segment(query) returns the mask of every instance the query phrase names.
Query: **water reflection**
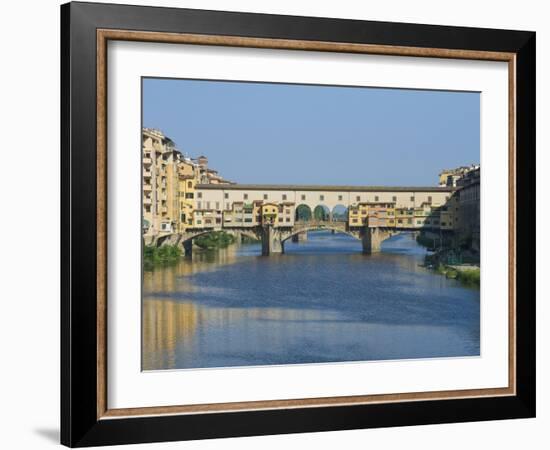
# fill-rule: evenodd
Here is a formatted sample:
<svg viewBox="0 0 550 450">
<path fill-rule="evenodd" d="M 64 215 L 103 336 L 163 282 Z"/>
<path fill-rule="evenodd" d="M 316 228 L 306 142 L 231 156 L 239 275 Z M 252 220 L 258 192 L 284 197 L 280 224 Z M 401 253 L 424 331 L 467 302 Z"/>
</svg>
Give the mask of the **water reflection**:
<svg viewBox="0 0 550 450">
<path fill-rule="evenodd" d="M 325 233 L 311 233 L 308 242 L 286 244 L 284 256 L 261 257 L 258 245 L 235 246 L 218 252 L 194 253 L 192 261 L 184 260 L 175 267 L 161 269 L 144 274 L 143 324 L 143 370 L 304 363 L 451 356 L 479 355 L 479 293 L 420 267 L 424 252 L 409 235 L 398 236 L 384 243 L 382 254 L 363 256 L 359 242 L 344 235 Z"/>
</svg>

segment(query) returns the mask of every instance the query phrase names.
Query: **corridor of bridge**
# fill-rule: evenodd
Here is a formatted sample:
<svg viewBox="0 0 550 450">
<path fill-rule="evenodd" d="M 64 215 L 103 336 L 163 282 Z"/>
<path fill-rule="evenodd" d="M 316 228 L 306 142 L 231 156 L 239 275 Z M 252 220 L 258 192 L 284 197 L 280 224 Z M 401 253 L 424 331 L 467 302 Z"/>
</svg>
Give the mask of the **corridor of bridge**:
<svg viewBox="0 0 550 450">
<path fill-rule="evenodd" d="M 348 220 L 348 208 L 342 204 L 337 204 L 331 210 L 326 204 L 318 204 L 312 210 L 309 204 L 301 203 L 296 207 L 295 214 L 295 221 L 298 222 L 321 221 L 336 222 L 344 222 Z"/>
</svg>

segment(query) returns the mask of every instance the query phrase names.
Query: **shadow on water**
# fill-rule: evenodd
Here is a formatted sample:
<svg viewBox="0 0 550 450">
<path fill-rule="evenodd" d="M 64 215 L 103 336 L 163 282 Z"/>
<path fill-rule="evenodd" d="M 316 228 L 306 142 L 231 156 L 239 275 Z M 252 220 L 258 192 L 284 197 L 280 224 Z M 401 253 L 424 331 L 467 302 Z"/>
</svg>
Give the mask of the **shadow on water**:
<svg viewBox="0 0 550 450">
<path fill-rule="evenodd" d="M 195 252 L 191 261 L 184 260 L 176 266 L 144 274 L 143 323 L 143 369 L 161 369 L 238 366 L 460 356 L 479 356 L 479 291 L 462 288 L 457 281 L 436 275 L 421 267 L 425 251 L 410 234 L 398 235 L 384 242 L 380 254 L 362 255 L 360 242 L 347 235 L 315 231 L 306 242 L 287 243 L 284 255 L 261 257 L 258 244 L 234 246 L 215 252 Z"/>
</svg>

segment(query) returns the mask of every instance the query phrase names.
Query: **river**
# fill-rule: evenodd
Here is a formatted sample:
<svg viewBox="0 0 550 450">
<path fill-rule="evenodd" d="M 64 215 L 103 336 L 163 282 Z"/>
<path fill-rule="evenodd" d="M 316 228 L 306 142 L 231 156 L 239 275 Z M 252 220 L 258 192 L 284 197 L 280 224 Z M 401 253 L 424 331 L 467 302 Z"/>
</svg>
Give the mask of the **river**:
<svg viewBox="0 0 550 450">
<path fill-rule="evenodd" d="M 299 243 L 285 242 L 285 254 L 262 258 L 260 244 L 235 245 L 213 252 L 195 251 L 191 259 L 185 258 L 175 266 L 144 273 L 142 315 L 142 368 L 147 370 L 315 363 L 420 358 L 477 356 L 480 351 L 480 290 L 469 288 L 421 267 L 426 250 L 417 244 L 412 234 L 401 234 L 385 241 L 380 254 L 362 255 L 360 242 L 346 235 L 327 232 L 311 232 L 307 241 Z"/>
</svg>

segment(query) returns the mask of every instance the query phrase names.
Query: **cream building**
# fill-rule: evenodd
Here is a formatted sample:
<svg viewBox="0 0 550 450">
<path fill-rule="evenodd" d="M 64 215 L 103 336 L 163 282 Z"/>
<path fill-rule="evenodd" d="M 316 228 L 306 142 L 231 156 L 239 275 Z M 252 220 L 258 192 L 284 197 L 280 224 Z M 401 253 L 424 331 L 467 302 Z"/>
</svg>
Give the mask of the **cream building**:
<svg viewBox="0 0 550 450">
<path fill-rule="evenodd" d="M 142 135 L 142 162 L 143 166 L 142 174 L 143 180 L 142 184 L 143 190 L 143 230 L 145 234 L 150 234 L 154 235 L 171 228 L 171 224 L 168 218 L 167 191 L 167 164 L 166 157 L 168 140 L 162 133 L 156 130 L 144 129 Z"/>
<path fill-rule="evenodd" d="M 228 185 L 200 184 L 196 186 L 197 200 L 195 207 L 201 208 L 207 205 L 223 205 L 224 209 L 230 210 L 233 203 L 237 202 L 248 203 L 261 202 L 265 203 L 272 202 L 279 204 L 287 202 L 293 203 L 296 209 L 301 205 L 307 206 L 312 214 L 317 206 L 325 206 L 331 213 L 337 207 L 347 208 L 350 212 L 359 208 L 358 221 L 365 218 L 368 213 L 369 203 L 376 204 L 394 204 L 396 208 L 414 208 L 426 204 L 441 206 L 449 200 L 456 188 L 450 187 L 390 187 L 344 186 L 254 185 L 232 184 Z"/>
</svg>

